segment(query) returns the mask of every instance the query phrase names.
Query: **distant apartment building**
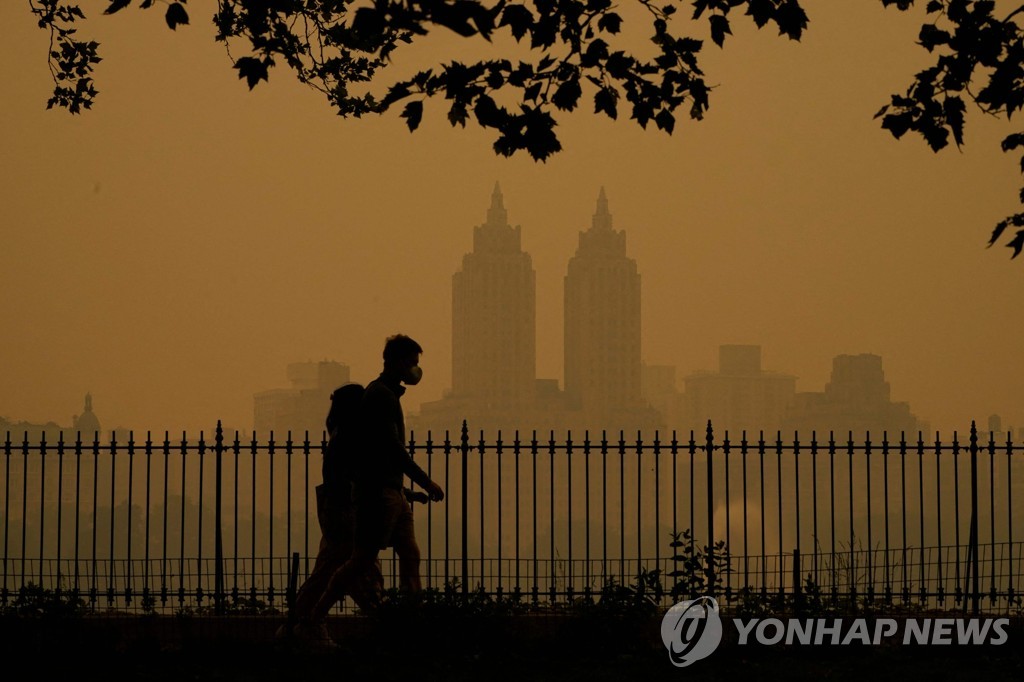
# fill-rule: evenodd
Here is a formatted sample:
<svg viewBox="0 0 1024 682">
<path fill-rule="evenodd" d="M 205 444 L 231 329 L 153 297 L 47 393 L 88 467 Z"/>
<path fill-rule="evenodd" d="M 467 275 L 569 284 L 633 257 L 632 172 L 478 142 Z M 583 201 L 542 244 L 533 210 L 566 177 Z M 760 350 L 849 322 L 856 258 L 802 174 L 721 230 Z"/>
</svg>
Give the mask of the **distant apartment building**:
<svg viewBox="0 0 1024 682">
<path fill-rule="evenodd" d="M 290 431 L 295 435 L 309 432 L 311 439 L 315 435 L 318 441 L 325 428 L 325 420 L 330 404 L 330 396 L 334 389 L 350 381 L 350 367 L 334 361 L 298 362 L 287 365 L 287 376 L 291 387 L 267 390 L 254 394 L 254 429 L 259 436 L 266 436 L 273 432 L 276 438 L 285 436 Z"/>
<path fill-rule="evenodd" d="M 757 345 L 742 345 L 728 344 L 719 346 L 719 366 L 717 371 L 697 371 L 685 376 L 679 427 L 703 433 L 710 419 L 718 438 L 728 429 L 731 437 L 739 436 L 744 429 L 750 435 L 763 431 L 773 433 L 781 428 L 794 402 L 796 376 L 762 369 L 761 347 Z"/>
<path fill-rule="evenodd" d="M 502 430 L 547 431 L 654 428 L 660 423 L 660 414 L 645 403 L 641 391 L 640 326 L 640 282 L 635 261 L 626 256 L 624 233 L 614 230 L 605 192 L 601 190 L 590 230 L 580 233 L 579 248 L 569 263 L 565 281 L 565 389 L 560 388 L 557 380 L 536 378 L 535 274 L 529 254 L 522 250 L 520 226 L 510 227 L 499 186 L 495 186 L 485 223 L 474 228 L 474 247 L 452 279 L 452 387 L 441 400 L 423 403 L 419 413 L 408 417 L 409 426 L 418 432 L 457 432 L 465 419 L 473 432 Z"/>
<path fill-rule="evenodd" d="M 496 182 L 484 223 L 473 227 L 473 250 L 463 256 L 462 267 L 452 275 L 452 369 L 451 386 L 442 399 L 421 404 L 420 413 L 408 416 L 408 424 L 414 431 L 442 434 L 445 430 L 457 434 L 464 419 L 473 430 L 513 429 L 536 421 L 536 407 L 539 388 L 536 376 L 536 279 L 530 255 L 522 249 L 522 228 L 510 225 L 500 186 Z"/>
<path fill-rule="evenodd" d="M 822 437 L 831 432 L 845 439 L 852 433 L 854 439 L 862 439 L 868 434 L 880 437 L 884 431 L 892 436 L 904 432 L 916 434 L 922 423 L 911 412 L 908 402 L 891 402 L 889 384 L 885 379 L 880 355 L 866 354 L 841 355 L 834 357 L 831 377 L 823 392 L 797 393 L 790 415 L 784 421 L 784 431 L 810 435 L 812 430 Z"/>
<path fill-rule="evenodd" d="M 473 251 L 464 255 L 461 269 L 452 276 L 452 397 L 473 406 L 475 412 L 490 415 L 518 416 L 534 402 L 536 365 L 535 328 L 536 307 L 535 274 L 530 255 L 522 250 L 522 226 L 509 224 L 500 186 L 495 184 L 485 222 L 473 229 Z"/>
<path fill-rule="evenodd" d="M 606 194 L 601 188 L 590 228 L 580 233 L 576 252 L 569 261 L 564 281 L 564 386 L 567 423 L 580 427 L 636 430 L 652 430 L 662 424 L 661 416 L 644 401 L 641 386 L 641 280 L 636 261 L 626 255 L 626 234 L 614 228 Z"/>
</svg>

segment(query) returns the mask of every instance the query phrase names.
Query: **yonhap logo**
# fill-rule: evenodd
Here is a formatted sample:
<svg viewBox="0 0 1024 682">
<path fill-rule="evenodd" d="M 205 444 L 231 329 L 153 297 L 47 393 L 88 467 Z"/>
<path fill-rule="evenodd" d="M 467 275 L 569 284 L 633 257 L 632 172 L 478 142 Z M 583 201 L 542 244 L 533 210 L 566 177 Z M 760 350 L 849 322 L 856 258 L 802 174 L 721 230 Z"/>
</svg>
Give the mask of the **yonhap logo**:
<svg viewBox="0 0 1024 682">
<path fill-rule="evenodd" d="M 662 621 L 661 632 L 663 642 L 669 652 L 670 659 L 676 667 L 685 667 L 708 656 L 715 651 L 722 639 L 722 627 L 717 600 L 708 596 L 703 596 L 696 599 L 677 603 L 667 611 Z"/>
<path fill-rule="evenodd" d="M 852 645 L 873 646 L 890 643 L 908 646 L 921 645 L 1000 646 L 1009 640 L 1010 618 L 852 618 L 769 618 L 731 619 L 738 635 L 735 644 L 741 646 L 753 644 L 764 646 L 784 645 L 839 646 L 843 647 Z M 673 605 L 664 615 L 661 626 L 661 636 L 673 666 L 686 667 L 709 656 L 720 646 L 723 636 L 723 625 L 718 601 L 706 595 Z"/>
</svg>

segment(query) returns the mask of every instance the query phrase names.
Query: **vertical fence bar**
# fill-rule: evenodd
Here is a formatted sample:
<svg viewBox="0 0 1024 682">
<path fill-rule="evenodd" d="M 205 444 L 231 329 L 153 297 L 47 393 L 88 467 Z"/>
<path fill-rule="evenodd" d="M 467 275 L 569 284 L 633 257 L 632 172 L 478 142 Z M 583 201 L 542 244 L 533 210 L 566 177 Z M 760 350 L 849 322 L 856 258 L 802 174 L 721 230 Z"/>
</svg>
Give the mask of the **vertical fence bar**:
<svg viewBox="0 0 1024 682">
<path fill-rule="evenodd" d="M 286 435 L 284 465 L 286 470 L 285 481 L 286 485 L 285 494 L 285 556 L 288 557 L 292 555 L 292 489 L 293 447 L 292 430 L 287 430 Z M 273 572 L 273 562 L 271 569 Z M 273 517 L 270 522 L 273 523 Z M 400 435 L 404 437 L 404 433 Z M 273 561 L 273 554 L 271 558 Z"/>
<path fill-rule="evenodd" d="M 57 519 L 56 572 L 56 581 L 55 590 L 58 595 L 62 593 L 61 568 L 61 562 L 63 538 L 63 528 L 62 524 L 63 518 L 63 463 L 64 447 L 63 432 L 59 432 L 57 448 L 58 462 L 58 469 L 57 482 L 58 486 L 57 503 Z"/>
<path fill-rule="evenodd" d="M 500 598 L 503 592 L 502 574 L 503 516 L 503 499 L 502 468 L 502 443 L 501 430 L 497 430 L 496 453 L 497 479 L 497 497 L 496 501 L 497 517 L 497 592 Z"/>
<path fill-rule="evenodd" d="M 638 430 L 636 443 L 637 463 L 637 539 L 636 543 L 637 569 L 637 575 L 639 576 L 642 570 L 642 561 L 643 557 L 642 548 L 642 509 L 641 502 L 642 494 L 641 490 L 642 474 L 642 442 L 640 433 Z"/>
<path fill-rule="evenodd" d="M 550 562 L 549 569 L 549 598 L 553 604 L 556 597 L 556 561 L 555 538 L 555 497 L 554 493 L 555 487 L 555 454 L 556 450 L 553 429 L 549 434 L 548 448 L 549 462 L 549 558 Z"/>
<path fill-rule="evenodd" d="M 608 444 L 606 431 L 602 430 L 601 453 L 602 451 L 602 579 L 605 584 L 608 580 L 608 545 L 607 530 L 608 526 L 607 519 L 607 505 L 608 497 L 607 478 L 608 470 L 607 466 Z"/>
<path fill-rule="evenodd" d="M 134 431 L 129 431 L 129 437 L 127 449 L 128 461 L 128 485 L 127 512 L 127 539 L 125 581 L 126 581 L 125 598 L 127 604 L 131 604 L 133 597 L 132 583 L 133 579 L 132 561 L 133 551 L 133 525 L 134 451 L 135 447 L 134 438 Z"/>
<path fill-rule="evenodd" d="M 80 557 L 80 518 L 81 506 L 80 502 L 81 486 L 81 462 L 82 446 L 80 437 L 76 437 L 75 448 L 76 475 L 75 482 L 75 523 L 74 546 L 74 594 L 77 599 L 80 595 L 80 571 L 79 567 Z M 5 543 L 4 580 L 4 595 L 6 595 L 7 584 L 6 579 L 7 571 L 6 567 L 7 547 L 6 514 L 5 508 Z M 9 456 L 9 447 L 5 449 Z"/>
<path fill-rule="evenodd" d="M 996 448 L 995 444 L 994 433 L 990 430 L 989 435 L 988 451 L 989 457 L 989 495 L 990 517 L 990 545 L 991 549 L 990 566 L 990 600 L 993 605 L 996 599 L 996 543 L 995 520 L 995 488 L 994 484 L 995 480 L 995 460 Z"/>
<path fill-rule="evenodd" d="M 620 429 L 618 445 L 619 459 L 619 537 L 620 541 L 619 564 L 619 582 L 624 584 L 626 575 L 625 566 L 625 517 L 624 519 L 625 505 L 624 490 L 625 448 L 624 433 Z"/>
<path fill-rule="evenodd" d="M 222 422 L 218 419 L 215 434 L 215 521 L 215 573 L 214 594 L 215 610 L 218 615 L 222 615 L 224 611 L 224 588 L 222 510 L 222 488 L 223 484 L 222 473 L 223 438 Z"/>
<path fill-rule="evenodd" d="M 461 547 L 462 555 L 461 559 L 462 579 L 461 591 L 464 596 L 468 594 L 468 487 L 468 461 L 469 449 L 468 426 L 467 422 L 463 420 L 460 443 L 461 465 Z"/>
<path fill-rule="evenodd" d="M 234 514 L 232 535 L 233 539 L 232 588 L 232 598 L 236 603 L 239 598 L 238 587 L 238 570 L 240 554 L 239 549 L 239 534 L 240 529 L 239 518 L 239 490 L 240 442 L 239 433 L 236 429 L 232 446 L 233 460 L 233 504 Z"/>
<path fill-rule="evenodd" d="M 816 439 L 816 432 L 812 430 L 810 449 L 811 447 L 812 487 L 812 530 L 814 541 L 812 571 L 813 569 L 813 578 L 815 587 L 820 589 L 819 570 L 819 563 L 820 549 L 818 528 L 817 473 L 817 465 L 818 443 Z"/>
<path fill-rule="evenodd" d="M 450 505 L 445 503 L 445 510 L 444 514 L 445 522 L 444 544 L 445 548 L 444 571 L 445 586 L 447 586 L 451 579 L 450 552 L 451 530 L 450 523 Z M 452 448 L 453 446 L 450 437 L 450 432 L 446 429 L 445 433 L 444 450 L 444 469 L 445 489 L 450 491 L 450 464 Z"/>
<path fill-rule="evenodd" d="M 794 433 L 793 455 L 794 467 L 794 491 L 793 498 L 794 502 L 795 532 L 794 575 L 795 581 L 793 587 L 796 594 L 800 594 L 802 586 L 800 580 L 801 575 L 800 571 L 801 543 L 800 533 L 801 527 L 800 520 L 800 503 L 799 501 L 800 493 L 799 461 L 800 449 L 798 434 Z"/>
<path fill-rule="evenodd" d="M 655 510 L 655 563 L 656 569 L 660 570 L 661 566 L 660 559 L 660 533 L 661 529 L 660 522 L 660 448 L 659 433 L 656 429 L 653 444 L 654 466 L 654 488 Z"/>
<path fill-rule="evenodd" d="M 971 589 L 971 596 L 972 612 L 977 615 L 980 609 L 979 591 L 980 587 L 979 569 L 980 565 L 978 553 L 978 492 L 977 469 L 977 456 L 978 452 L 976 423 L 972 421 L 970 437 L 971 497 L 971 518 L 969 555 L 971 559 L 970 567 L 972 580 Z"/>
<path fill-rule="evenodd" d="M 274 485 L 275 481 L 274 468 L 274 463 L 275 445 L 273 435 L 273 431 L 271 431 L 268 446 L 268 464 L 269 468 L 268 481 L 269 498 L 268 505 L 269 512 L 268 517 L 269 528 L 268 537 L 268 561 L 270 562 L 269 575 L 267 585 L 268 600 L 272 603 L 275 595 L 273 564 L 274 550 Z"/>
<path fill-rule="evenodd" d="M 116 447 L 115 437 L 112 437 L 110 445 L 111 465 L 110 520 L 110 536 L 107 597 L 108 605 L 112 606 L 114 602 L 115 560 L 115 503 L 116 481 L 116 469 L 115 465 Z"/>
<path fill-rule="evenodd" d="M 848 431 L 847 449 L 848 459 L 849 509 L 850 558 L 849 569 L 850 580 L 849 591 L 851 602 L 855 602 L 857 592 L 855 583 L 856 577 L 855 543 L 854 526 L 853 483 L 853 470 L 854 444 L 852 431 Z"/>
<path fill-rule="evenodd" d="M 5 437 L 4 450 L 5 474 L 4 482 L 5 487 L 4 496 L 4 545 L 3 568 L 3 578 L 2 593 L 0 593 L 0 603 L 6 604 L 8 599 L 9 587 L 9 571 L 8 567 L 10 554 L 9 547 L 10 513 L 10 468 L 11 448 L 10 431 L 8 430 Z"/>
<path fill-rule="evenodd" d="M 567 431 L 566 445 L 567 479 L 567 537 L 568 581 L 567 586 L 568 600 L 571 602 L 574 590 L 574 586 L 572 566 L 573 552 L 572 511 L 572 446 L 571 431 Z"/>
<path fill-rule="evenodd" d="M 724 457 L 725 506 L 725 522 L 726 526 L 725 537 L 725 543 L 726 557 L 731 548 L 731 518 L 730 509 L 731 505 L 729 459 L 730 450 L 729 433 L 725 430 L 722 448 Z M 731 571 L 726 571 L 726 587 L 725 591 L 726 599 L 731 598 Z"/>
<path fill-rule="evenodd" d="M 46 498 L 45 491 L 46 469 L 46 445 L 45 432 L 42 433 L 39 449 L 40 458 L 39 507 L 40 514 L 39 521 L 39 554 L 38 583 L 41 589 L 45 586 L 44 581 L 44 552 L 45 544 L 44 540 L 45 524 L 45 504 Z"/>
<path fill-rule="evenodd" d="M 145 444 L 146 476 L 145 496 L 146 500 L 145 526 L 144 541 L 145 545 L 144 554 L 143 601 L 143 608 L 152 607 L 152 600 L 150 578 L 150 552 L 151 506 L 152 456 L 152 445 L 151 432 L 147 431 Z"/>
<path fill-rule="evenodd" d="M 741 461 L 742 483 L 743 519 L 743 526 L 744 588 L 749 590 L 749 560 L 748 537 L 748 513 L 747 468 L 748 442 L 746 436 L 746 430 L 741 431 Z"/>
<path fill-rule="evenodd" d="M 779 577 L 779 587 L 778 585 L 779 596 L 784 595 L 785 587 L 785 575 L 783 558 L 785 553 L 784 546 L 783 523 L 783 503 L 782 496 L 783 492 L 781 466 L 782 461 L 783 445 L 781 437 L 781 431 L 777 431 L 776 440 L 776 463 L 777 501 L 778 549 L 779 565 L 778 569 Z"/>
<path fill-rule="evenodd" d="M 98 434 L 95 434 L 92 445 L 93 459 L 93 493 L 92 497 L 93 507 L 93 517 L 91 541 L 91 553 L 92 563 L 90 597 L 90 604 L 95 606 L 98 599 L 98 585 L 97 581 L 98 567 L 97 542 L 98 526 L 98 499 L 99 445 Z M 24 549 L 24 535 L 23 537 L 23 551 Z"/>
<path fill-rule="evenodd" d="M 257 460 L 258 448 L 255 431 L 253 431 L 250 447 L 251 457 L 251 495 L 250 554 L 251 563 L 250 566 L 250 597 L 253 601 L 257 598 L 256 575 L 256 519 L 257 497 Z M 272 442 L 272 430 L 270 437 Z"/>
<path fill-rule="evenodd" d="M 960 524 L 961 520 L 959 498 L 959 445 L 957 439 L 957 432 L 954 430 L 952 445 L 954 480 L 954 524 L 956 553 L 955 554 L 955 578 L 956 584 L 955 591 L 957 603 L 966 598 L 966 589 L 961 587 L 961 559 Z M 941 444 L 939 438 L 939 432 L 936 431 L 936 451 L 941 452 Z"/>
<path fill-rule="evenodd" d="M 883 499 L 884 521 L 884 557 L 883 557 L 885 588 L 885 596 L 886 604 L 891 604 L 892 600 L 892 591 L 889 554 L 890 548 L 889 502 L 888 462 L 889 446 L 887 435 L 887 431 L 883 430 L 882 450 L 883 464 Z"/>
<path fill-rule="evenodd" d="M 764 464 L 765 448 L 764 433 L 762 429 L 759 433 L 758 449 L 759 453 L 759 458 L 760 492 L 759 496 L 760 510 L 760 529 L 761 593 L 763 597 L 767 595 L 766 539 L 765 510 L 765 475 Z"/>
<path fill-rule="evenodd" d="M 485 557 L 485 539 L 484 535 L 485 531 L 484 515 L 485 509 L 485 495 L 484 484 L 485 474 L 484 470 L 485 466 L 485 460 L 484 453 L 485 447 L 483 430 L 481 430 L 478 448 L 478 452 L 480 457 L 479 486 L 480 534 L 480 569 L 481 585 L 484 585 L 484 580 L 486 576 L 484 557 Z"/>
<path fill-rule="evenodd" d="M 836 452 L 834 432 L 830 430 L 829 435 L 828 451 L 829 455 L 829 485 L 830 507 L 830 558 L 831 580 L 831 590 L 832 603 L 835 604 L 838 600 L 838 586 L 836 582 L 836 534 L 835 511 L 835 463 L 834 461 Z"/>
<path fill-rule="evenodd" d="M 591 595 L 591 551 L 590 540 L 591 536 L 590 519 L 590 458 L 591 446 L 589 436 L 589 430 L 584 430 L 584 437 L 583 449 L 584 457 L 584 469 L 585 489 L 584 493 L 585 511 L 584 517 L 585 533 L 585 593 L 589 598 Z"/>
<path fill-rule="evenodd" d="M 199 496 L 197 502 L 197 533 L 196 556 L 197 577 L 196 582 L 196 601 L 201 607 L 205 592 L 203 588 L 204 583 L 203 562 L 203 524 L 204 512 L 203 503 L 204 497 L 205 461 L 206 445 L 204 437 L 204 431 L 201 430 L 199 434 L 198 450 L 197 454 L 198 464 Z"/>
<path fill-rule="evenodd" d="M 866 558 L 867 566 L 867 598 L 870 603 L 874 598 L 874 573 L 872 523 L 872 501 L 871 478 L 871 456 L 872 446 L 869 432 L 866 432 L 864 448 L 866 477 L 866 502 L 867 536 Z"/>
<path fill-rule="evenodd" d="M 182 462 L 181 477 L 181 491 L 180 500 L 181 504 L 180 525 L 179 578 L 178 598 L 179 604 L 183 606 L 185 601 L 185 578 L 186 574 L 185 565 L 185 536 L 186 528 L 185 524 L 186 512 L 185 508 L 186 460 L 187 448 L 186 435 L 183 431 L 181 445 L 181 458 Z M 202 434 L 200 434 L 200 442 L 202 439 Z"/>
<path fill-rule="evenodd" d="M 690 556 L 696 556 L 695 544 L 696 540 L 695 507 L 695 461 L 696 445 L 694 437 L 694 433 L 691 429 L 689 444 L 688 443 L 689 457 L 689 514 L 690 516 L 688 529 L 690 533 Z"/>
<path fill-rule="evenodd" d="M 923 437 L 919 431 L 918 456 L 919 474 L 918 478 L 919 498 L 919 545 L 922 549 L 920 553 L 919 564 L 920 582 L 920 595 L 923 600 L 927 592 L 925 566 L 924 540 L 925 524 L 923 471 L 924 451 Z M 939 540 L 938 561 L 939 565 L 938 584 L 937 592 L 941 601 L 942 598 L 943 582 L 941 576 L 942 555 L 941 550 L 941 540 Z M 939 477 L 940 463 L 939 455 L 941 451 L 936 450 L 936 487 L 937 505 L 940 497 Z M 941 513 L 937 519 L 937 526 L 941 531 Z"/>
<path fill-rule="evenodd" d="M 937 545 L 938 567 L 937 576 L 939 584 L 937 592 L 940 603 L 944 603 L 944 594 L 945 584 L 943 579 L 942 540 L 941 485 L 941 454 L 942 450 L 937 431 L 935 448 L 936 476 L 936 487 Z M 921 537 L 923 538 L 924 521 L 923 492 L 922 487 L 921 516 Z M 919 443 L 923 457 L 923 434 L 919 432 Z M 922 591 L 924 590 L 923 577 L 923 551 L 922 554 Z M 959 571 L 959 558 L 957 557 L 954 563 Z M 958 528 L 959 520 L 958 516 L 954 522 L 954 526 Z"/>
<path fill-rule="evenodd" d="M 537 468 L 538 444 L 536 430 L 532 430 L 531 443 L 532 483 L 531 504 L 532 502 L 532 533 L 533 555 L 533 572 L 532 597 L 534 605 L 539 601 L 539 571 L 538 556 L 537 517 Z"/>
<path fill-rule="evenodd" d="M 170 450 L 169 431 L 165 431 L 165 437 L 163 443 L 164 466 L 163 477 L 163 516 L 161 564 L 161 605 L 167 605 L 169 586 L 167 580 L 168 576 L 167 567 L 168 555 L 168 529 L 169 505 L 169 466 Z"/>
<path fill-rule="evenodd" d="M 483 557 L 485 556 L 484 550 L 483 531 L 486 525 L 484 513 L 483 498 L 484 498 L 483 485 L 483 429 L 480 429 L 480 440 L 477 446 L 477 451 L 480 456 L 480 474 L 479 478 L 480 496 L 480 584 L 482 587 L 486 574 Z"/>
<path fill-rule="evenodd" d="M 1007 563 L 1008 586 L 1007 592 L 1008 604 L 1013 604 L 1015 600 L 1014 586 L 1013 561 L 1013 517 L 1012 512 L 1013 508 L 1012 501 L 1012 467 L 1013 447 L 1011 435 L 1008 428 L 1006 449 L 1007 459 L 1007 543 L 1008 550 Z"/>
<path fill-rule="evenodd" d="M 672 434 L 671 448 L 672 464 L 672 513 L 673 535 L 673 543 L 678 541 L 679 537 L 678 522 L 678 496 L 677 492 L 679 487 L 678 474 L 678 443 L 676 430 L 673 429 Z M 677 552 L 674 544 L 673 545 L 673 558 Z"/>
<path fill-rule="evenodd" d="M 515 471 L 515 555 L 515 589 L 517 596 L 521 593 L 520 552 L 520 501 L 521 497 L 520 488 L 520 463 L 521 443 L 518 428 L 515 432 L 513 447 Z"/>
</svg>

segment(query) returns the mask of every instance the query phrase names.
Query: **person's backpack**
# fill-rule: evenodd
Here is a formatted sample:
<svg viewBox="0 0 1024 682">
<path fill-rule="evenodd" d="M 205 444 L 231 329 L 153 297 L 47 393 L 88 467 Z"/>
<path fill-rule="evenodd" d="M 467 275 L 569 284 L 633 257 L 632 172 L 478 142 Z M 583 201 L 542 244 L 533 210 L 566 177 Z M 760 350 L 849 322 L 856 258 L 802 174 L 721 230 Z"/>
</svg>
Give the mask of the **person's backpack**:
<svg viewBox="0 0 1024 682">
<path fill-rule="evenodd" d="M 322 474 L 324 483 L 332 486 L 341 485 L 353 478 L 353 455 L 358 437 L 358 426 L 360 422 L 359 409 L 365 387 L 357 383 L 348 383 L 336 389 L 331 395 L 331 404 L 325 421 L 328 434 L 327 450 L 324 457 Z"/>
</svg>

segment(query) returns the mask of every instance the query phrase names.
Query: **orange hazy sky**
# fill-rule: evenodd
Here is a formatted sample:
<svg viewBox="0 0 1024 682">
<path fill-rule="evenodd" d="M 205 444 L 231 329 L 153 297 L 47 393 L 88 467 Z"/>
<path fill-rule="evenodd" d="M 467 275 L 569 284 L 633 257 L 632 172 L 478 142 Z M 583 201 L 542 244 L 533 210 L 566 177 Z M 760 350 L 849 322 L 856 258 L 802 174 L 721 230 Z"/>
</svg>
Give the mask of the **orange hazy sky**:
<svg viewBox="0 0 1024 682">
<path fill-rule="evenodd" d="M 237 78 L 208 18 L 213 3 L 189 3 L 193 24 L 169 31 L 158 9 L 101 16 L 106 1 L 87 0 L 81 33 L 101 42 L 97 105 L 80 117 L 44 107 L 52 86 L 46 62 L 48 41 L 23 2 L 0 3 L 0 160 L 0 292 L 2 296 L 0 415 L 14 421 L 69 423 L 89 391 L 104 428 L 210 430 L 219 418 L 230 428 L 251 429 L 253 393 L 285 385 L 288 362 L 329 359 L 349 364 L 357 381 L 376 376 L 384 337 L 401 330 L 423 343 L 425 379 L 404 399 L 409 412 L 450 386 L 450 282 L 485 215 L 493 184 L 500 181 L 511 223 L 520 225 L 536 271 L 538 376 L 562 378 L 562 281 L 580 231 L 588 227 L 601 186 L 642 276 L 644 362 L 675 365 L 679 375 L 715 367 L 720 343 L 760 343 L 766 369 L 796 374 L 798 391 L 822 391 L 838 353 L 881 354 L 893 397 L 944 434 L 1000 413 L 1005 425 L 1024 426 L 1021 296 L 1024 264 L 1002 247 L 985 248 L 992 224 L 1017 209 L 1018 159 L 999 152 L 999 140 L 1014 128 L 972 112 L 963 149 L 934 154 L 917 138 L 894 141 L 872 116 L 929 58 L 914 42 L 924 13 L 885 10 L 874 0 L 805 0 L 810 28 L 799 44 L 738 20 L 724 51 L 706 40 L 703 66 L 715 88 L 705 121 L 680 120 L 674 135 L 592 115 L 589 106 L 559 118 L 563 151 L 545 163 L 494 156 L 486 132 L 450 128 L 442 103 L 428 103 L 420 130 L 411 135 L 396 112 L 379 118 L 344 120 L 281 67 L 251 93 Z M 487 48 L 440 35 L 415 58 L 437 56 Z"/>
</svg>

